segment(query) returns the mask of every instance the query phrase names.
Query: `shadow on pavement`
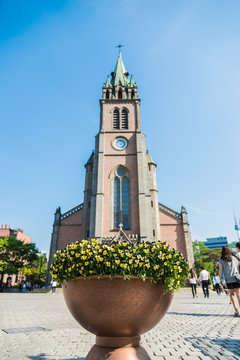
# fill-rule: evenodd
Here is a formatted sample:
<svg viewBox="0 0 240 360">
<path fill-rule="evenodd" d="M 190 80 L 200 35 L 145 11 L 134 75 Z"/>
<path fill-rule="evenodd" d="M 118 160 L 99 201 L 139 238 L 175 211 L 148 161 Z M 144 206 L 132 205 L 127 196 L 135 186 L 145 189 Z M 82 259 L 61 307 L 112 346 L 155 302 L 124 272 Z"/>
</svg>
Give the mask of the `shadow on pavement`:
<svg viewBox="0 0 240 360">
<path fill-rule="evenodd" d="M 167 312 L 168 315 L 180 315 L 189 316 L 204 317 L 204 316 L 207 317 L 213 316 L 216 317 L 234 317 L 234 315 L 228 314 L 212 314 L 210 313 L 208 314 L 204 313 L 206 314 L 200 313 L 192 313 L 176 312 Z"/>
<path fill-rule="evenodd" d="M 215 354 L 226 356 L 226 358 L 239 359 L 240 353 L 240 340 L 238 339 L 220 338 L 216 339 L 207 337 L 192 337 L 188 338 L 185 338 L 185 340 L 190 342 L 193 346 L 199 350 L 205 355 L 209 357 L 209 359 L 213 359 L 215 360 L 216 358 Z M 234 358 L 231 357 L 234 356 Z"/>
</svg>

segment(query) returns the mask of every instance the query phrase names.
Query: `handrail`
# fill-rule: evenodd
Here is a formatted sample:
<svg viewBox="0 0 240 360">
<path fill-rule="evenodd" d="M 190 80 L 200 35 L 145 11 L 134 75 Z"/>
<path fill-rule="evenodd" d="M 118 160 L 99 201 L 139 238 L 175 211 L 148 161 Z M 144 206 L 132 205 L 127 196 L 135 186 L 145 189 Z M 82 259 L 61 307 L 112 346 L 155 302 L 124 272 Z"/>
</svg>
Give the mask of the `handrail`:
<svg viewBox="0 0 240 360">
<path fill-rule="evenodd" d="M 61 220 L 62 220 L 73 214 L 83 208 L 83 203 L 82 203 L 77 206 L 68 211 L 61 215 Z"/>
<path fill-rule="evenodd" d="M 175 211 L 160 203 L 159 204 L 159 208 L 162 209 L 172 215 L 180 219 L 182 219 L 182 217 L 181 213 L 179 213 Z"/>
</svg>

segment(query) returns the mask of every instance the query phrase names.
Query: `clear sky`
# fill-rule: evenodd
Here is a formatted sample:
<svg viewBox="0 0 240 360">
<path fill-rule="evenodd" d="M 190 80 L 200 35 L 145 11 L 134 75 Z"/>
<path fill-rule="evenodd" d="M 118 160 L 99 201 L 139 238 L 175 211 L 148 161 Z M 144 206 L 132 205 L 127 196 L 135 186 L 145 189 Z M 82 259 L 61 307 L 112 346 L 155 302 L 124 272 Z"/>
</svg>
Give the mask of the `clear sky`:
<svg viewBox="0 0 240 360">
<path fill-rule="evenodd" d="M 203 240 L 208 237 L 227 236 L 229 241 L 237 240 L 233 219 L 233 209 L 240 218 L 240 175 L 239 152 L 240 124 L 240 23 L 239 19 L 240 2 L 231 0 L 171 0 L 111 0 L 20 0 L 0 0 L 0 224 L 10 224 L 14 227 L 24 229 L 41 250 L 49 250 L 54 211 L 60 205 L 63 213 L 83 201 L 84 180 L 85 176 L 84 165 L 94 147 L 94 138 L 99 128 L 99 100 L 103 83 L 114 68 L 118 56 L 117 44 L 124 44 L 122 55 L 125 67 L 137 83 L 141 104 L 142 129 L 147 136 L 147 147 L 157 166 L 159 201 L 178 212 L 184 204 L 189 214 L 190 227 L 193 239 Z"/>
</svg>

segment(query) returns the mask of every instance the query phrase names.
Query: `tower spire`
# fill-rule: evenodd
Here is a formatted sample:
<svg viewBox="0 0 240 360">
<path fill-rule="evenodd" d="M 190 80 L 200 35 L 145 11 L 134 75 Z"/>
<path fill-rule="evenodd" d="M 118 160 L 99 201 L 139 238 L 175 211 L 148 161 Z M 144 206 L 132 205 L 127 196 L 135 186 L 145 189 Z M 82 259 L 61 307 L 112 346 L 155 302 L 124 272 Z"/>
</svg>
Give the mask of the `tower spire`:
<svg viewBox="0 0 240 360">
<path fill-rule="evenodd" d="M 131 79 L 129 79 L 129 73 L 127 72 L 123 62 L 121 48 L 124 45 L 119 44 L 117 47 L 119 48 L 119 52 L 117 61 L 114 70 L 111 74 L 111 80 L 109 76 L 108 76 L 106 81 L 103 85 L 103 99 L 137 99 L 137 86 L 131 75 Z"/>
</svg>

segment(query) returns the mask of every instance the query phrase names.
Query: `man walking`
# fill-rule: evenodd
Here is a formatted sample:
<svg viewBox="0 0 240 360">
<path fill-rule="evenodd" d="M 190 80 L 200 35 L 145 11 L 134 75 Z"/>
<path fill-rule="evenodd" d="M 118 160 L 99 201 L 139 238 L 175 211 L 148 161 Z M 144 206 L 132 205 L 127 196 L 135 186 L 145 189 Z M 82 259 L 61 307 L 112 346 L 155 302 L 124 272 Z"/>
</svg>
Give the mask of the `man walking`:
<svg viewBox="0 0 240 360">
<path fill-rule="evenodd" d="M 202 287 L 204 295 L 204 297 L 208 297 L 209 299 L 209 288 L 208 288 L 210 280 L 210 276 L 208 271 L 203 268 L 205 267 L 201 267 L 201 270 L 200 275 L 198 281 L 200 283 L 202 283 Z"/>
</svg>

